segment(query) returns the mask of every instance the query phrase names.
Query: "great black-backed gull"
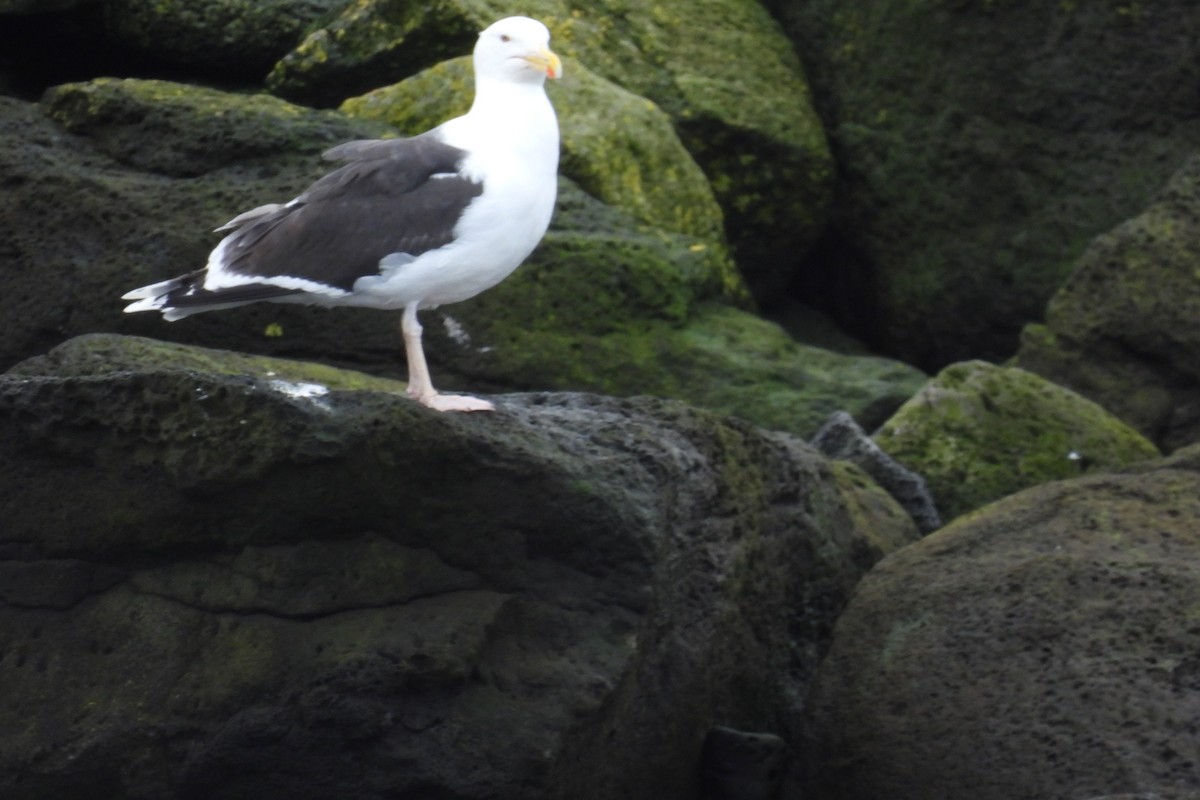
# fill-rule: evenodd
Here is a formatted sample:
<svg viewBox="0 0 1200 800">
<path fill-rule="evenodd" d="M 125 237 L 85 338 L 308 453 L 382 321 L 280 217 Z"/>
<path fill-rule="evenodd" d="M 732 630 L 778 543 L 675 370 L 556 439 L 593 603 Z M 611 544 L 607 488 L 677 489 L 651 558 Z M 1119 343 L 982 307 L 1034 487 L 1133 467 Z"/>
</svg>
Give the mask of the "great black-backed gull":
<svg viewBox="0 0 1200 800">
<path fill-rule="evenodd" d="M 409 139 L 352 141 L 330 149 L 323 157 L 348 162 L 287 203 L 265 205 L 239 215 L 218 230 L 232 231 L 214 248 L 204 269 L 126 293 L 126 312 L 159 311 L 170 321 L 197 313 L 263 301 L 403 310 L 402 330 L 409 370 L 408 394 L 434 410 L 491 410 L 491 402 L 469 396 L 440 394 L 433 388 L 423 350 L 417 310 L 465 300 L 499 283 L 520 265 L 544 236 L 555 204 L 559 140 L 556 116 L 544 90 L 544 79 L 561 77 L 561 61 L 549 48 L 549 32 L 543 24 L 527 17 L 509 17 L 483 30 L 474 50 L 475 98 L 469 113 Z"/>
</svg>

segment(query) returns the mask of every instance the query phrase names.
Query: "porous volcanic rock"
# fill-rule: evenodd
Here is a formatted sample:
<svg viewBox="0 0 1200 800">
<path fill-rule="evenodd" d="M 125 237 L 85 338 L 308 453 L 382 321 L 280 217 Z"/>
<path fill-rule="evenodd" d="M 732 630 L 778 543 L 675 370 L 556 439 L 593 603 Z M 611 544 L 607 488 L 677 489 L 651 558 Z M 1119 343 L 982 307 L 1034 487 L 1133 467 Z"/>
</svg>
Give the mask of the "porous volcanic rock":
<svg viewBox="0 0 1200 800">
<path fill-rule="evenodd" d="M 439 415 L 403 397 L 401 384 L 317 365 L 247 356 L 133 337 L 79 337 L 0 376 L 0 593 L 0 793 L 8 800 L 118 796 L 219 800 L 252 796 L 368 800 L 406 796 L 472 798 L 654 798 L 696 796 L 703 737 L 715 724 L 798 741 L 800 703 L 851 587 L 885 549 L 918 536 L 904 512 L 860 472 L 836 468 L 798 440 L 665 401 L 547 394 L 498 396 L 492 415 Z"/>
<path fill-rule="evenodd" d="M 836 627 L 833 646 L 810 693 L 805 799 L 813 800 L 910 800 L 1046 798 L 1085 798 L 1126 793 L 1141 797 L 1194 797 L 1197 765 L 1196 721 L 1200 713 L 1200 461 L 1200 448 L 1110 475 L 1089 476 L 1033 488 L 994 503 L 885 558 L 864 578 Z"/>
</svg>

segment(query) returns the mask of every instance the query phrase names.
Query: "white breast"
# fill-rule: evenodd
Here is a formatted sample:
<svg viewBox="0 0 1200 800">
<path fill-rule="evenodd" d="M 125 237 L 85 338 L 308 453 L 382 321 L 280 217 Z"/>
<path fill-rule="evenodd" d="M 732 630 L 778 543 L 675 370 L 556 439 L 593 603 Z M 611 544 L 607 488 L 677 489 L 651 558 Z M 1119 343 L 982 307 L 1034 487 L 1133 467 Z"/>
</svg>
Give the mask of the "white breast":
<svg viewBox="0 0 1200 800">
<path fill-rule="evenodd" d="M 534 249 L 548 228 L 556 197 L 559 136 L 555 114 L 541 86 L 517 85 L 479 95 L 470 113 L 448 122 L 436 130 L 443 140 L 470 153 L 463 165 L 462 173 L 484 183 L 484 192 L 470 203 L 455 228 L 455 241 L 377 276 L 359 280 L 353 290 L 360 303 L 367 295 L 376 297 L 380 307 L 398 308 L 418 299 L 423 307 L 459 302 L 494 286 L 514 271 Z"/>
</svg>

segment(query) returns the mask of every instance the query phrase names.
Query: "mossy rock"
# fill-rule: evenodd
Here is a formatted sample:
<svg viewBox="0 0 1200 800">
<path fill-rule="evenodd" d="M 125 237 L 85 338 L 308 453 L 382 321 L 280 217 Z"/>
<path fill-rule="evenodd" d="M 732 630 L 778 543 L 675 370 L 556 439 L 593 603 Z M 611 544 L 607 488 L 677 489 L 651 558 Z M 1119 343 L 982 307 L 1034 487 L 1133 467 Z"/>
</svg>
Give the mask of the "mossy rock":
<svg viewBox="0 0 1200 800">
<path fill-rule="evenodd" d="M 106 0 L 104 7 L 105 28 L 108 35 L 124 46 L 152 54 L 163 61 L 195 67 L 212 73 L 260 79 L 272 64 L 298 43 L 309 27 L 346 4 L 346 0 L 206 0 L 200 3 L 181 0 Z"/>
<path fill-rule="evenodd" d="M 1200 440 L 1200 311 L 1200 223 L 1200 157 L 1191 158 L 1142 212 L 1095 239 L 1075 264 L 1075 271 L 1047 306 L 1045 324 L 1027 326 L 1016 363 L 1075 390 L 1101 404 L 1169 450 Z"/>
<path fill-rule="evenodd" d="M 576 60 L 567 59 L 564 71 L 571 79 L 549 83 L 548 89 L 559 118 L 562 144 L 561 172 L 594 196 L 651 226 L 692 236 L 715 248 L 724 241 L 722 214 L 705 175 L 681 143 L 667 115 L 651 101 L 631 93 L 593 73 Z M 442 63 L 401 82 L 343 102 L 339 110 L 353 117 L 380 120 L 413 135 L 468 111 L 473 93 L 470 57 L 463 57 Z"/>
<path fill-rule="evenodd" d="M 874 439 L 887 453 L 924 476 L 944 518 L 952 518 L 1025 488 L 1051 481 L 1114 468 L 1158 456 L 1158 449 L 1144 437 L 1093 402 L 1024 370 L 974 361 L 948 366 L 906 403 L 876 432 Z"/>
<path fill-rule="evenodd" d="M 763 427 L 811 436 L 832 412 L 845 409 L 870 428 L 879 424 L 925 382 L 926 376 L 911 367 L 887 359 L 844 355 L 796 343 L 779 327 L 743 310 L 699 302 L 686 320 L 671 319 L 668 314 L 628 322 L 619 328 L 578 329 L 571 325 L 539 329 L 516 310 L 494 320 L 482 314 L 476 318 L 469 303 L 437 313 L 456 334 L 450 337 L 441 326 L 425 326 L 442 363 L 474 381 L 553 389 L 570 387 L 620 396 L 650 395 L 680 399 L 699 407 L 736 416 Z M 521 295 L 522 282 L 511 280 L 489 296 L 489 301 L 505 306 L 506 290 Z M 537 264 L 529 264 L 525 279 L 537 282 Z M 520 309 L 516 298 L 508 306 Z"/>
<path fill-rule="evenodd" d="M 279 392 L 300 394 L 303 386 L 320 386 L 327 391 L 371 391 L 404 394 L 405 383 L 314 362 L 203 348 L 141 337 L 96 334 L 74 338 L 69 346 L 57 348 L 44 355 L 16 364 L 7 374 L 18 376 L 52 373 L 60 377 L 82 378 L 99 376 L 121 371 L 148 370 L 162 372 L 245 377 L 276 388 Z"/>
<path fill-rule="evenodd" d="M 335 106 L 348 97 L 404 78 L 447 59 L 470 53 L 478 33 L 492 22 L 512 12 L 490 13 L 479 4 L 455 2 L 413 3 L 402 0 L 354 0 L 323 26 L 313 31 L 275 65 L 265 80 L 267 88 L 279 96 L 309 104 Z"/>
<path fill-rule="evenodd" d="M 1186 3 L 1064 2 L 944 2 L 940 0 L 774 0 L 771 4 L 804 57 L 808 75 L 838 158 L 840 184 L 826 248 L 811 261 L 798 288 L 810 289 L 852 332 L 882 351 L 931 370 L 966 359 L 1004 360 L 1016 350 L 1021 327 L 1038 318 L 1092 238 L 1139 211 L 1180 162 L 1194 151 L 1198 129 L 1187 87 L 1195 86 L 1193 7 Z M 855 275 L 835 287 L 829 288 L 838 275 Z"/>
<path fill-rule="evenodd" d="M 368 120 L 354 121 L 336 113 L 304 108 L 265 94 L 239 94 L 187 84 L 157 80 L 101 78 L 85 82 L 64 84 L 48 90 L 40 103 L 46 113 L 70 132 L 89 137 L 98 149 L 122 163 L 139 170 L 179 177 L 195 177 L 241 160 L 286 154 L 315 154 L 346 139 L 388 134 L 390 127 Z"/>
</svg>

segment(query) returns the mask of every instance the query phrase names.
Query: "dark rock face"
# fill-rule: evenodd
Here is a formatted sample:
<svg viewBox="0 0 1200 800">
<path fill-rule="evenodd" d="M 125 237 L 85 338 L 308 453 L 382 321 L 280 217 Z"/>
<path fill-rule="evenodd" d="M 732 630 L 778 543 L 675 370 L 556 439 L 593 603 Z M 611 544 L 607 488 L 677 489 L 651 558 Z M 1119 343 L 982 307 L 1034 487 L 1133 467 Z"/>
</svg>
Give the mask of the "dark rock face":
<svg viewBox="0 0 1200 800">
<path fill-rule="evenodd" d="M 115 41 L 126 47 L 154 54 L 159 58 L 220 75 L 243 76 L 261 80 L 273 64 L 301 39 L 306 30 L 324 16 L 347 4 L 345 0 L 209 0 L 203 3 L 164 3 L 153 0 L 104 0 L 105 29 Z"/>
<path fill-rule="evenodd" d="M 1160 456 L 1159 451 L 1139 433 L 1091 401 L 1024 370 L 974 361 L 949 366 L 932 379 L 874 433 L 874 441 L 889 455 L 921 473 L 947 521 L 1031 486 L 1113 469 Z"/>
<path fill-rule="evenodd" d="M 654 798 L 695 796 L 702 739 L 714 722 L 798 740 L 798 708 L 835 617 L 860 574 L 880 555 L 865 529 L 891 526 L 893 538 L 917 537 L 899 510 L 864 520 L 861 509 L 891 502 L 877 489 L 845 485 L 829 464 L 798 441 L 660 401 L 553 395 L 502 396 L 495 415 L 441 416 L 387 391 L 400 385 L 327 368 L 115 336 L 78 338 L 0 377 L 0 515 L 0 741 L 0 795 L 17 800 L 111 796 L 170 798 Z"/>
<path fill-rule="evenodd" d="M 773 734 L 750 733 L 719 726 L 708 731 L 703 745 L 701 765 L 703 796 L 704 800 L 773 800 L 779 797 L 786 758 L 786 742 Z"/>
<path fill-rule="evenodd" d="M 958 3 L 863 0 L 773 1 L 773 5 L 805 60 L 816 103 L 825 120 L 842 179 L 833 211 L 834 227 L 822 252 L 812 259 L 807 292 L 874 345 L 929 370 L 970 358 L 1000 359 L 1015 351 L 1020 327 L 1038 315 L 1089 240 L 1135 213 L 1194 149 L 1200 126 L 1194 107 L 1200 67 L 1193 57 L 1195 6 L 1183 0 L 1149 4 L 1001 2 Z"/>
<path fill-rule="evenodd" d="M 807 798 L 927 800 L 964 797 L 986 800 L 1021 798 L 1087 798 L 1127 792 L 1139 797 L 1194 797 L 1197 765 L 1196 722 L 1200 714 L 1200 631 L 1194 616 L 1200 604 L 1200 449 L 1191 448 L 1170 459 L 1114 475 L 1081 478 L 1034 488 L 993 504 L 884 559 L 863 580 L 837 626 L 833 645 L 810 694 Z"/>
</svg>

